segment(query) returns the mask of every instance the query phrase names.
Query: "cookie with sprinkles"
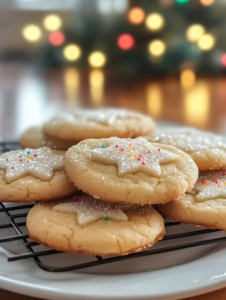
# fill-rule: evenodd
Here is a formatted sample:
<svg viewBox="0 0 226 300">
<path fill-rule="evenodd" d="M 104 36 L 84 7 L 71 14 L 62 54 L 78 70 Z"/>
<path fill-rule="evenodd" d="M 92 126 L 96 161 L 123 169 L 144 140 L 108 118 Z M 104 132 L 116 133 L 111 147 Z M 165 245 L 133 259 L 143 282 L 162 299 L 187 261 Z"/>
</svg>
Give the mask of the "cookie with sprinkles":
<svg viewBox="0 0 226 300">
<path fill-rule="evenodd" d="M 211 133 L 194 129 L 195 128 L 184 127 L 180 128 L 167 128 L 159 129 L 149 136 L 145 137 L 148 141 L 153 142 L 171 145 L 174 146 L 190 155 L 197 165 L 200 170 L 211 170 L 222 169 L 226 168 L 226 140 L 224 137 Z"/>
<path fill-rule="evenodd" d="M 199 178 L 197 182 L 192 190 L 181 197 L 176 201 L 172 201 L 163 205 L 157 205 L 156 208 L 163 216 L 171 219 L 177 221 L 187 224 L 191 224 L 205 226 L 212 229 L 221 229 L 226 231 L 226 170 L 216 170 L 212 171 L 204 171 L 200 172 Z"/>
<path fill-rule="evenodd" d="M 103 138 L 107 138 L 114 136 L 129 138 L 127 137 L 133 138 L 153 132 L 154 128 L 154 122 L 149 116 L 139 113 L 123 109 L 115 109 L 109 108 L 107 109 L 94 109 L 90 110 L 86 109 L 81 109 L 57 115 L 43 125 L 43 130 L 45 134 L 51 137 L 70 141 L 79 142 L 83 140 L 92 138 L 96 139 Z"/>
<path fill-rule="evenodd" d="M 67 174 L 77 187 L 83 191 L 95 197 L 105 201 L 126 202 L 133 204 L 156 204 L 168 202 L 172 199 L 176 199 L 192 188 L 196 181 L 198 176 L 198 171 L 197 167 L 191 158 L 185 153 L 171 146 L 152 143 L 143 138 L 129 139 L 114 138 L 94 140 L 95 139 L 86 140 L 70 148 L 65 155 L 65 169 Z"/>
<path fill-rule="evenodd" d="M 35 205 L 30 211 L 27 218 L 27 226 L 30 238 L 35 241 L 57 250 L 75 253 L 80 252 L 87 254 L 102 255 L 112 255 L 110 254 L 125 255 L 133 252 L 137 252 L 151 246 L 163 238 L 165 230 L 163 218 L 158 214 L 154 208 L 149 205 L 142 206 L 138 205 L 123 204 L 101 201 L 87 195 L 80 194 L 73 197 L 68 197 L 64 199 L 40 203 Z"/>
<path fill-rule="evenodd" d="M 5 153 L 0 156 L 0 201 L 5 202 L 27 202 L 47 200 L 69 195 L 77 190 L 71 182 L 67 179 L 64 169 L 64 152 L 55 150 L 45 147 L 34 150 L 35 149 L 30 149 L 18 150 Z"/>
<path fill-rule="evenodd" d="M 27 148 L 36 149 L 42 147 L 48 147 L 57 150 L 66 150 L 68 149 L 75 144 L 75 143 L 71 141 L 67 141 L 55 138 L 53 138 L 44 134 L 41 127 L 37 127 L 33 126 L 35 127 L 30 127 L 20 135 L 20 143 L 23 148 Z"/>
</svg>

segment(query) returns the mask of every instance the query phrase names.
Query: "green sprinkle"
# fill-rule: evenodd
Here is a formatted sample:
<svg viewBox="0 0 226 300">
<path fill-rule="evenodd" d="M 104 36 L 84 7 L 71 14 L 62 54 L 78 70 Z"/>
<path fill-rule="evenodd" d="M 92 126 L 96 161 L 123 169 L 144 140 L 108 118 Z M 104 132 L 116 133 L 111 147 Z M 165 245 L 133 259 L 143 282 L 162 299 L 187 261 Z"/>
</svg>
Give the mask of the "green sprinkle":
<svg viewBox="0 0 226 300">
<path fill-rule="evenodd" d="M 101 148 L 105 148 L 105 146 L 103 144 Z"/>
<path fill-rule="evenodd" d="M 107 216 L 103 219 L 106 221 L 110 220 L 109 219 L 109 217 Z"/>
<path fill-rule="evenodd" d="M 26 153 L 29 154 L 30 154 L 30 150 L 29 152 Z"/>
</svg>

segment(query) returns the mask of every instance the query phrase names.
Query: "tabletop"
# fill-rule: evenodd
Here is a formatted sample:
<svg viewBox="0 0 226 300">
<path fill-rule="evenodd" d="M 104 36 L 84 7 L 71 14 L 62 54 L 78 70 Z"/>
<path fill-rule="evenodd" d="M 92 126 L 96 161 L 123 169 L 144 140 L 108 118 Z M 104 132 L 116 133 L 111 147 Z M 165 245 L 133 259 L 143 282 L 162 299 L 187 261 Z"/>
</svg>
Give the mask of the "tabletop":
<svg viewBox="0 0 226 300">
<path fill-rule="evenodd" d="M 179 79 L 175 78 L 158 81 L 145 81 L 133 83 L 128 80 L 123 82 L 112 80 L 112 74 L 107 74 L 103 71 L 97 70 L 86 71 L 73 68 L 66 68 L 61 70 L 39 71 L 29 68 L 23 64 L 16 64 L 0 63 L 0 141 L 11 141 L 18 140 L 19 134 L 28 126 L 41 123 L 53 113 L 64 108 L 69 109 L 82 106 L 89 107 L 109 106 L 129 108 L 152 115 L 156 120 L 192 126 L 202 129 L 218 132 L 226 134 L 226 78 L 198 78 L 192 87 L 188 89 L 183 89 L 180 85 Z M 226 288 L 211 293 L 191 298 L 189 300 L 217 300 L 226 299 Z M 35 298 L 15 294 L 11 292 L 0 290 L 0 299 L 9 300 L 35 300 Z"/>
</svg>

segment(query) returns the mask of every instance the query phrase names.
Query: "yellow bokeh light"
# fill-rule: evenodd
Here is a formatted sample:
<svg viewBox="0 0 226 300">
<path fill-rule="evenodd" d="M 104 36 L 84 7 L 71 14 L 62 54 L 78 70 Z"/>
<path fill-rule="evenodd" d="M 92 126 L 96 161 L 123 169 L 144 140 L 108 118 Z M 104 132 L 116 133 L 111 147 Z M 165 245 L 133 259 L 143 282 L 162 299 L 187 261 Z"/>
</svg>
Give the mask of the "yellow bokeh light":
<svg viewBox="0 0 226 300">
<path fill-rule="evenodd" d="M 103 71 L 99 70 L 92 70 L 90 73 L 89 78 L 90 88 L 90 92 L 92 101 L 95 106 L 101 105 L 103 101 L 104 82 L 104 75 Z"/>
<path fill-rule="evenodd" d="M 186 38 L 191 42 L 196 42 L 205 32 L 205 27 L 200 24 L 194 24 L 190 26 L 189 26 L 187 30 L 186 31 Z"/>
<path fill-rule="evenodd" d="M 197 44 L 200 49 L 206 51 L 211 50 L 215 45 L 215 39 L 213 35 L 211 34 L 205 34 L 199 39 Z"/>
<path fill-rule="evenodd" d="M 63 54 L 66 60 L 71 61 L 75 61 L 79 59 L 81 55 L 81 50 L 79 46 L 75 44 L 72 44 L 65 46 L 63 50 Z"/>
<path fill-rule="evenodd" d="M 184 89 L 188 89 L 192 87 L 193 86 L 194 86 L 196 80 L 196 76 L 193 70 L 189 69 L 185 70 L 184 69 L 181 73 L 180 78 L 181 87 Z"/>
<path fill-rule="evenodd" d="M 154 56 L 161 56 L 165 53 L 166 49 L 166 46 L 164 42 L 160 40 L 153 40 L 153 41 L 149 43 L 148 48 L 150 54 Z"/>
<path fill-rule="evenodd" d="M 58 15 L 52 14 L 51 15 L 47 15 L 44 19 L 43 22 L 44 26 L 47 30 L 52 31 L 58 30 L 61 26 L 62 22 L 60 17 Z"/>
<path fill-rule="evenodd" d="M 31 24 L 26 26 L 25 26 L 22 31 L 22 34 L 24 38 L 25 39 L 30 42 L 34 42 L 38 41 L 41 37 L 41 29 L 36 25 Z"/>
<path fill-rule="evenodd" d="M 208 120 L 210 105 L 210 92 L 209 88 L 208 83 L 199 80 L 193 88 L 186 91 L 185 90 L 184 99 L 184 110 L 185 122 L 187 125 L 196 126 L 201 128 L 205 128 Z"/>
<path fill-rule="evenodd" d="M 80 81 L 79 72 L 74 68 L 69 67 L 64 70 L 64 80 L 66 91 L 67 99 L 70 105 L 72 105 L 76 104 L 77 100 L 78 93 L 79 89 Z"/>
<path fill-rule="evenodd" d="M 99 51 L 96 51 L 94 52 L 89 55 L 88 60 L 89 64 L 93 67 L 102 67 L 104 66 L 106 62 L 106 58 L 105 54 Z"/>
<path fill-rule="evenodd" d="M 128 13 L 128 19 L 131 23 L 136 24 L 140 24 L 144 21 L 145 17 L 145 12 L 142 8 L 136 7 L 132 8 Z"/>
<path fill-rule="evenodd" d="M 200 0 L 200 3 L 205 6 L 208 6 L 213 4 L 215 0 Z"/>
<path fill-rule="evenodd" d="M 152 84 L 147 86 L 147 105 L 148 111 L 154 118 L 158 118 L 161 114 L 162 110 L 162 94 L 161 90 L 160 85 L 156 84 Z"/>
<path fill-rule="evenodd" d="M 153 14 L 149 14 L 146 19 L 145 24 L 148 29 L 152 31 L 157 31 L 163 28 L 165 22 L 163 16 L 158 13 L 151 13 Z"/>
</svg>

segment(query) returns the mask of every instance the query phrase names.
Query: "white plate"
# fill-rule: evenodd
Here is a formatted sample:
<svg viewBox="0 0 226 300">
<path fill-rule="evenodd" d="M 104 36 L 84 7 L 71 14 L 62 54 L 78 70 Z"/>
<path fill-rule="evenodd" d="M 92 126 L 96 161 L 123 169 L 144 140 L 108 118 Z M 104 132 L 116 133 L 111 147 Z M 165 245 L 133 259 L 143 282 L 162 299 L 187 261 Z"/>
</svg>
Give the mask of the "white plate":
<svg viewBox="0 0 226 300">
<path fill-rule="evenodd" d="M 160 299 L 164 300 L 179 299 L 211 291 L 225 286 L 226 282 L 226 242 L 216 244 L 212 244 L 207 246 L 202 246 L 155 255 L 118 262 L 91 268 L 83 271 L 84 272 L 51 273 L 40 270 L 32 259 L 8 263 L 6 256 L 0 252 L 0 287 L 15 292 L 40 298 L 57 300 L 68 299 L 90 300 L 95 299 L 123 300 Z M 44 257 L 43 260 L 47 264 L 56 266 L 73 263 L 74 264 L 91 258 L 80 255 L 58 254 L 56 255 Z M 225 236 L 224 232 L 216 232 L 210 234 L 180 239 L 176 241 L 168 241 L 158 243 L 155 248 L 177 244 L 182 244 L 200 240 L 211 239 L 212 237 Z M 19 241 L 5 243 L 1 245 L 12 253 L 16 253 L 25 252 L 22 243 Z M 201 229 L 190 225 L 181 225 L 179 226 L 173 226 L 168 228 L 168 234 L 172 234 Z M 0 238 L 4 236 L 15 234 L 12 229 L 0 229 Z M 0 224 L 6 221 L 0 212 Z"/>
</svg>

